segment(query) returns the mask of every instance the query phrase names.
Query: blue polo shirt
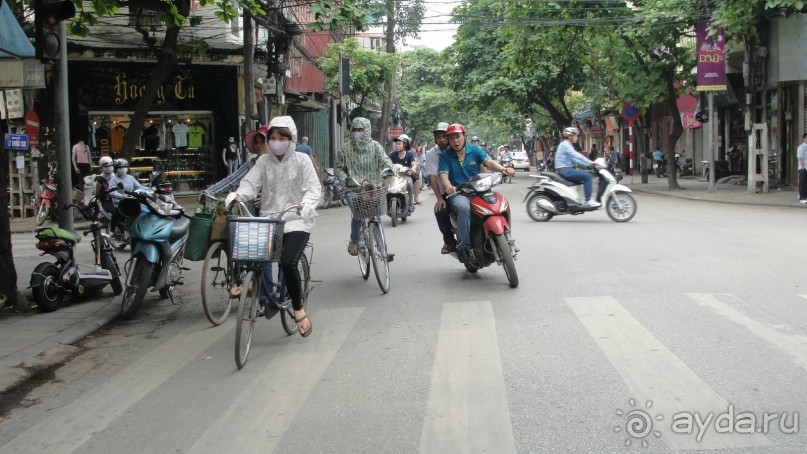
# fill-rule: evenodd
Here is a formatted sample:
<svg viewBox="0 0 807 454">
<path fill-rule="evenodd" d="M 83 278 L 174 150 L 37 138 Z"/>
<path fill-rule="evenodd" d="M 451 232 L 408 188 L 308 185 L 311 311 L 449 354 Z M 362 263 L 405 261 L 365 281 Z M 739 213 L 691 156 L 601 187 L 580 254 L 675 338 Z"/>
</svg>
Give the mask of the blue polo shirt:
<svg viewBox="0 0 807 454">
<path fill-rule="evenodd" d="M 481 166 L 489 157 L 480 146 L 466 144 L 466 151 L 464 159 L 462 163 L 460 163 L 456 153 L 451 147 L 439 154 L 439 174 L 447 173 L 450 181 L 453 186 L 458 186 L 465 183 L 473 177 L 481 172 Z"/>
</svg>

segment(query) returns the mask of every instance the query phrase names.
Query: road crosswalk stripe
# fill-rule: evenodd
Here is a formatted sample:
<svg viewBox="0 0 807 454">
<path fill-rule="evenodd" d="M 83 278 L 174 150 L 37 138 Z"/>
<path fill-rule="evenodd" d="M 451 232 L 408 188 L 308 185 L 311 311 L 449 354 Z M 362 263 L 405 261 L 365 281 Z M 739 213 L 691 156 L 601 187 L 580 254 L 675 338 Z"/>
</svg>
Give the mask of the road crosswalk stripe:
<svg viewBox="0 0 807 454">
<path fill-rule="evenodd" d="M 471 452 L 494 452 L 503 454 L 516 452 L 508 406 L 494 317 L 490 301 L 477 302 L 443 303 L 441 322 L 427 407 L 422 430 L 420 448 L 420 453 Z"/>
<path fill-rule="evenodd" d="M 717 416 L 729 411 L 729 403 L 698 376 L 612 297 L 595 297 L 565 298 L 568 304 L 624 381 L 632 395 L 627 397 L 634 398 L 639 408 L 627 408 L 624 413 L 634 410 L 640 410 L 645 423 L 661 433 L 661 438 L 672 448 L 678 450 L 698 450 L 764 446 L 771 445 L 770 440 L 762 434 L 716 433 L 716 431 L 697 431 L 697 425 L 691 434 L 673 433 L 674 415 L 699 413 L 704 419 L 710 414 Z M 646 435 L 653 442 L 650 430 Z M 699 441 L 697 437 L 699 433 L 703 435 Z M 648 408 L 648 401 L 653 404 Z"/>
<path fill-rule="evenodd" d="M 728 294 L 702 294 L 688 293 L 687 295 L 700 305 L 708 307 L 729 320 L 745 327 L 754 335 L 768 342 L 785 353 L 797 364 L 807 371 L 807 337 L 796 334 L 788 334 L 777 330 L 748 316 L 721 300 L 739 301 L 735 296 Z"/>
<path fill-rule="evenodd" d="M 48 418 L 19 435 L 2 448 L 8 452 L 17 454 L 46 452 L 52 454 L 72 453 L 95 434 L 106 429 L 112 421 L 182 368 L 224 335 L 234 333 L 232 328 L 211 329 L 208 322 L 204 320 L 193 324 L 146 355 L 122 370 L 105 383 L 56 411 Z"/>
<path fill-rule="evenodd" d="M 326 309 L 317 311 L 317 319 L 327 321 L 315 326 L 316 331 L 305 341 L 282 347 L 285 351 L 268 362 L 252 383 L 244 389 L 190 449 L 188 454 L 217 452 L 228 453 L 273 452 L 317 383 L 349 335 L 364 309 L 360 308 Z M 246 368 L 259 366 L 255 360 L 246 364 Z"/>
</svg>

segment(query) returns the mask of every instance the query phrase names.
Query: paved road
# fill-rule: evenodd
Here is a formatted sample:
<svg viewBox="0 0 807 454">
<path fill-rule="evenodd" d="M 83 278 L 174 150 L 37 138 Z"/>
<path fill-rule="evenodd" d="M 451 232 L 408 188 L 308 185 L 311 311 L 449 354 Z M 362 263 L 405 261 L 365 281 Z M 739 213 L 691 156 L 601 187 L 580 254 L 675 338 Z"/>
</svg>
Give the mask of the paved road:
<svg viewBox="0 0 807 454">
<path fill-rule="evenodd" d="M 0 423 L 0 452 L 98 453 L 115 452 L 448 452 L 665 452 L 696 449 L 709 451 L 807 453 L 804 429 L 794 434 L 794 413 L 807 414 L 807 291 L 803 289 L 798 238 L 803 235 L 798 208 L 720 205 L 638 194 L 639 213 L 629 224 L 614 224 L 603 212 L 577 217 L 559 217 L 543 225 L 529 221 L 520 203 L 528 180 L 520 174 L 515 183 L 502 188 L 513 204 L 515 238 L 522 251 L 517 262 L 522 285 L 510 290 L 501 267 L 487 268 L 473 275 L 439 253 L 440 241 L 432 218 L 422 208 L 404 225 L 388 230 L 396 253 L 391 293 L 383 296 L 373 280 L 362 282 L 354 260 L 344 253 L 347 228 L 345 209 L 322 211 L 314 241 L 313 277 L 324 282 L 311 293 L 312 337 L 286 337 L 276 319 L 260 324 L 249 363 L 239 372 L 233 361 L 234 320 L 214 329 L 203 318 L 194 286 L 183 287 L 181 305 L 151 300 L 135 321 L 114 325 L 81 343 L 77 356 L 39 385 L 30 389 Z M 719 433 L 714 420 L 724 413 L 721 424 L 731 422 L 732 433 Z M 764 431 L 747 434 L 750 418 Z"/>
</svg>

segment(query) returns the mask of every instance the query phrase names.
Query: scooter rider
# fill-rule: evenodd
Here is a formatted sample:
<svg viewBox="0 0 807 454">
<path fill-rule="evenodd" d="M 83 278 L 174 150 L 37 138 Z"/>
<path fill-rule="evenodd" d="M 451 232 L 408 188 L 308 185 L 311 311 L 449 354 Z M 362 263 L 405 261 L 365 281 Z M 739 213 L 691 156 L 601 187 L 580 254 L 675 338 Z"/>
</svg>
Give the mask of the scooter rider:
<svg viewBox="0 0 807 454">
<path fill-rule="evenodd" d="M 110 187 L 110 182 L 114 173 L 114 167 L 112 158 L 108 156 L 103 156 L 99 159 L 98 164 L 101 169 L 102 173 L 95 178 L 96 184 L 94 196 L 105 212 L 110 213 L 114 213 L 115 207 L 111 197 L 107 192 Z"/>
<path fill-rule="evenodd" d="M 411 181 L 407 185 L 409 195 L 410 205 L 409 210 L 412 211 L 415 205 L 420 205 L 419 197 L 421 185 L 417 172 L 418 165 L 411 151 L 411 140 L 408 135 L 404 134 L 394 139 L 395 150 L 388 155 L 393 164 L 399 164 L 409 169 L 408 173 Z"/>
<path fill-rule="evenodd" d="M 128 161 L 122 157 L 113 162 L 114 173 L 109 183 L 112 188 L 117 187 L 120 182 L 123 186 L 123 190 L 120 189 L 111 193 L 113 203 L 116 208 L 121 200 L 126 196 L 125 192 L 130 192 L 140 188 L 145 188 L 145 186 L 141 185 L 138 180 L 131 175 L 128 175 L 129 165 Z M 123 215 L 116 209 L 114 209 L 110 230 L 114 231 L 114 228 L 121 227 L 121 233 L 125 232 L 123 225 Z"/>
<path fill-rule="evenodd" d="M 439 122 L 433 133 L 435 144 L 426 154 L 426 163 L 424 169 L 424 176 L 429 179 L 429 185 L 434 193 L 436 198 L 436 202 L 434 208 L 435 217 L 444 242 L 441 252 L 443 254 L 448 254 L 456 250 L 457 244 L 452 228 L 449 215 L 450 211 L 446 201 L 446 188 L 443 184 L 438 174 L 440 154 L 449 148 L 446 132 L 449 126 L 448 122 Z"/>
<path fill-rule="evenodd" d="M 481 166 L 486 166 L 491 170 L 511 176 L 515 173 L 514 169 L 506 168 L 489 158 L 486 152 L 476 145 L 466 144 L 466 135 L 465 128 L 460 124 L 456 123 L 449 126 L 447 133 L 450 149 L 440 154 L 439 174 L 448 196 L 458 194 L 448 200 L 451 209 L 457 215 L 458 245 L 458 258 L 463 264 L 468 262 L 471 249 L 470 228 L 471 217 L 470 210 L 470 197 L 458 192 L 454 186 L 460 186 L 481 172 Z"/>
<path fill-rule="evenodd" d="M 592 199 L 592 174 L 578 170 L 573 167 L 575 165 L 594 167 L 594 163 L 586 157 L 575 151 L 573 145 L 578 142 L 579 134 L 579 130 L 574 127 L 568 127 L 563 130 L 562 134 L 564 139 L 558 147 L 555 156 L 555 164 L 556 172 L 562 177 L 567 180 L 575 182 L 583 182 L 585 199 L 584 207 L 598 207 L 602 204 Z"/>
</svg>

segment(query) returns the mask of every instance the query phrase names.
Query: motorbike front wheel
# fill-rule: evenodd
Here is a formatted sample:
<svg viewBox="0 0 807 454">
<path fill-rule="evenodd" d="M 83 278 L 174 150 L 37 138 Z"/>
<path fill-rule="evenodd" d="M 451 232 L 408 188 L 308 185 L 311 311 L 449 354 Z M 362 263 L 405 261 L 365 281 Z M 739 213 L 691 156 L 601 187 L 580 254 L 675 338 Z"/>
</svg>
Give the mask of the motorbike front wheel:
<svg viewBox="0 0 807 454">
<path fill-rule="evenodd" d="M 131 276 L 131 285 L 127 285 L 123 295 L 120 314 L 123 319 L 131 319 L 136 313 L 142 303 L 149 286 L 154 265 L 147 260 L 143 256 L 134 257 L 129 276 Z"/>
<path fill-rule="evenodd" d="M 330 186 L 326 187 L 324 196 L 323 201 L 323 209 L 327 209 L 330 207 L 333 197 L 333 192 L 332 188 Z"/>
<path fill-rule="evenodd" d="M 389 213 L 393 227 L 396 227 L 398 223 L 399 211 L 399 202 L 397 198 L 393 198 L 390 202 Z"/>
<path fill-rule="evenodd" d="M 36 218 L 36 222 L 37 226 L 41 226 L 49 216 L 50 209 L 47 205 L 41 204 L 38 211 Z"/>
<path fill-rule="evenodd" d="M 502 261 L 502 265 L 504 268 L 510 287 L 515 288 L 519 285 L 519 280 L 511 248 L 507 238 L 506 238 L 505 234 L 500 234 L 495 236 L 495 243 Z"/>
<path fill-rule="evenodd" d="M 58 267 L 51 263 L 41 263 L 34 270 L 31 277 L 31 284 L 34 301 L 43 312 L 51 312 L 56 310 L 63 300 L 64 291 L 59 282 L 60 271 Z"/>
<path fill-rule="evenodd" d="M 637 208 L 635 200 L 632 195 L 626 192 L 618 191 L 611 194 L 607 201 L 605 208 L 608 215 L 614 222 L 628 222 L 635 216 Z"/>
<path fill-rule="evenodd" d="M 545 200 L 550 203 L 552 202 L 550 198 L 544 195 L 536 193 L 529 197 L 526 204 L 527 212 L 529 216 L 533 221 L 540 222 L 546 222 L 553 218 L 555 214 L 545 210 L 537 203 L 541 199 Z"/>
</svg>

